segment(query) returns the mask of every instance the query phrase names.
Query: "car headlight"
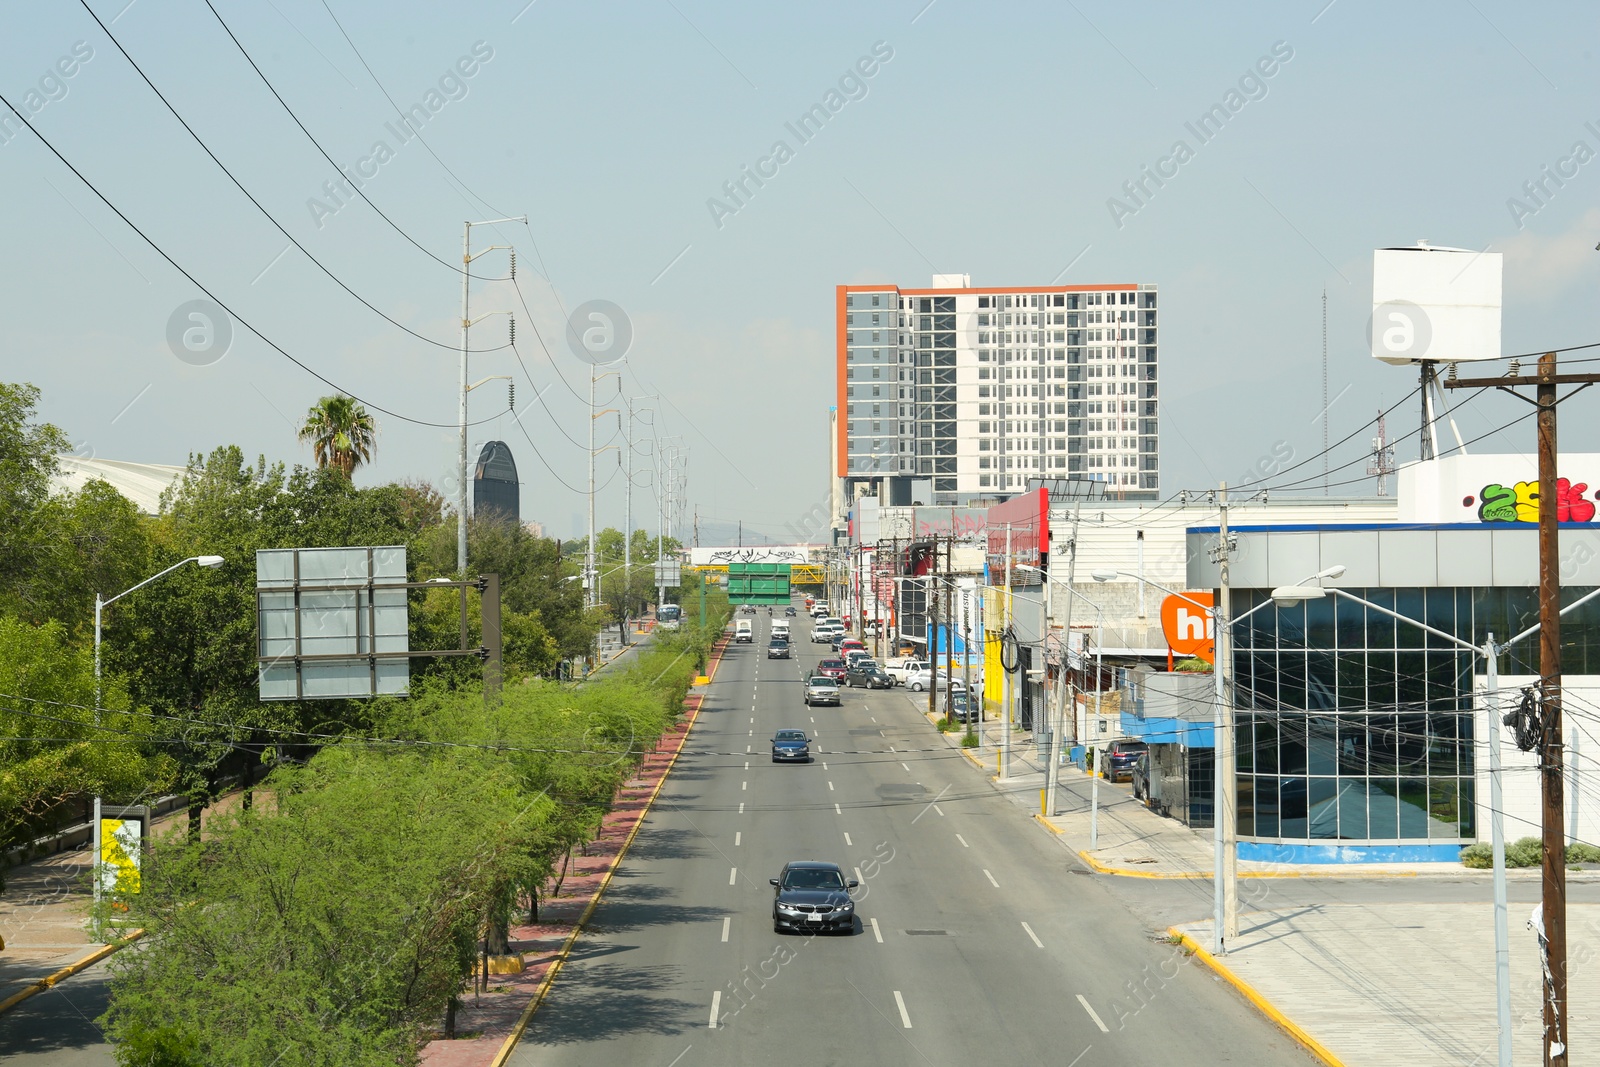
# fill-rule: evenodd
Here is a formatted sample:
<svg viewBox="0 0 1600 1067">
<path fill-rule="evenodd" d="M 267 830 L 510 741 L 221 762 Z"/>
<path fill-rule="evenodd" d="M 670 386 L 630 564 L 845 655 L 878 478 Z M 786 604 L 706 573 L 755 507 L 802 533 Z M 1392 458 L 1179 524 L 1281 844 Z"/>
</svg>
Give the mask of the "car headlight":
<svg viewBox="0 0 1600 1067">
<path fill-rule="evenodd" d="M 798 913 L 798 909 L 793 905 L 779 902 L 778 909 L 783 912 Z"/>
</svg>

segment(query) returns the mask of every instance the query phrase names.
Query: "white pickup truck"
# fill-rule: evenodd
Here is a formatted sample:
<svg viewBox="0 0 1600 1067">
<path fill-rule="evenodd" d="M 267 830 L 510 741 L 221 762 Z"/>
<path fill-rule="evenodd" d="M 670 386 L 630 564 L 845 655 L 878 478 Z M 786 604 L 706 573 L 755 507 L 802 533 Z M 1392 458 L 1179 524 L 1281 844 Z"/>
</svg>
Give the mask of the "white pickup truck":
<svg viewBox="0 0 1600 1067">
<path fill-rule="evenodd" d="M 920 672 L 924 674 L 928 671 L 928 663 L 913 657 L 905 658 L 889 658 L 885 664 L 885 671 L 896 684 L 903 686 L 909 685 L 912 673 Z"/>
<path fill-rule="evenodd" d="M 745 619 L 736 620 L 735 643 L 753 643 L 753 624 L 751 620 Z"/>
</svg>

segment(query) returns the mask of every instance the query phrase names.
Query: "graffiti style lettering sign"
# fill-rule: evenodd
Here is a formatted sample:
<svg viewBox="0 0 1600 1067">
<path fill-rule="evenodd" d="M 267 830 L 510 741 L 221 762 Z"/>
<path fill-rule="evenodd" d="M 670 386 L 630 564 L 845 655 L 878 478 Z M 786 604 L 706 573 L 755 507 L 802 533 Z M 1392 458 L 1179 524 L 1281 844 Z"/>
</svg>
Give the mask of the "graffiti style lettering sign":
<svg viewBox="0 0 1600 1067">
<path fill-rule="evenodd" d="M 1482 488 L 1479 498 L 1478 518 L 1485 523 L 1538 523 L 1541 504 L 1538 482 L 1534 481 L 1519 481 L 1508 487 L 1499 483 L 1489 483 Z M 1556 505 L 1558 522 L 1593 522 L 1596 512 L 1596 503 L 1587 499 L 1588 483 L 1573 483 L 1568 479 L 1560 477 L 1557 481 Z"/>
</svg>

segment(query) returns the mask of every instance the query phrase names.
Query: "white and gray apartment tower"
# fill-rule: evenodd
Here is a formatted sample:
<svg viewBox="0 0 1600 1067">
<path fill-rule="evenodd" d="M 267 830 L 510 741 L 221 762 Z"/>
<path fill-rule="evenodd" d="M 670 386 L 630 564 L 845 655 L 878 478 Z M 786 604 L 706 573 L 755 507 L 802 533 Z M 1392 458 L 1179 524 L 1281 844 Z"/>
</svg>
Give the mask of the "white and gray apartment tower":
<svg viewBox="0 0 1600 1067">
<path fill-rule="evenodd" d="M 1105 482 L 1108 497 L 1134 500 L 1159 498 L 1158 317 L 1156 286 L 1132 284 L 974 288 L 966 275 L 934 275 L 931 289 L 904 289 L 890 284 L 836 287 L 837 470 L 846 506 L 865 491 L 890 505 L 960 505 L 1024 492 L 1029 478 L 1075 478 Z"/>
</svg>

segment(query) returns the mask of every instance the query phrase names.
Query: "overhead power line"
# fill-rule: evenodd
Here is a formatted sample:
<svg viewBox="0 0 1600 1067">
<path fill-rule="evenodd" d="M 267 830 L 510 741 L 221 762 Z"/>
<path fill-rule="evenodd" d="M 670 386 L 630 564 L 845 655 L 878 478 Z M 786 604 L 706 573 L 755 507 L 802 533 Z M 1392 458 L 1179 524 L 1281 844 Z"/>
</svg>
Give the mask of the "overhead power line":
<svg viewBox="0 0 1600 1067">
<path fill-rule="evenodd" d="M 153 82 L 89 5 L 87 0 L 79 0 L 80 4 L 88 13 L 147 85 L 195 142 L 236 187 L 269 222 L 321 271 L 349 295 L 386 321 L 410 335 L 431 345 L 453 351 L 459 351 L 458 345 L 436 340 L 414 330 L 390 316 L 353 289 L 319 260 L 275 218 L 216 155 Z M 481 353 L 497 351 L 508 346 L 501 345 L 493 348 L 468 350 Z"/>
<path fill-rule="evenodd" d="M 0 93 L 0 102 L 26 128 L 111 211 L 176 271 L 213 301 L 241 325 L 274 351 L 329 387 L 376 411 L 401 421 L 423 426 L 457 429 L 460 422 L 434 422 L 410 417 L 366 399 L 336 383 L 277 344 L 204 284 L 169 254 L 106 196 L 37 129 L 4 95 Z M 469 425 L 477 425 L 499 417 L 501 413 Z"/>
</svg>

